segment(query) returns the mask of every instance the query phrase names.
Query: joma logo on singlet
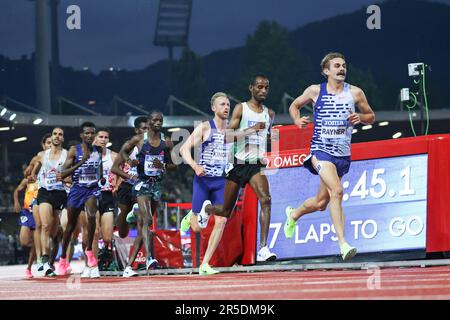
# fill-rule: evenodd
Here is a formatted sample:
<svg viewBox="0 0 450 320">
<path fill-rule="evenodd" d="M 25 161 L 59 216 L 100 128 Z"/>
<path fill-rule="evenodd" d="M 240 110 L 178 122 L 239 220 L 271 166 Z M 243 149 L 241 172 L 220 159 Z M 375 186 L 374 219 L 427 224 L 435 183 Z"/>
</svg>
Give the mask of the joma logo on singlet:
<svg viewBox="0 0 450 320">
<path fill-rule="evenodd" d="M 323 125 L 326 126 L 346 126 L 346 121 L 344 120 L 323 120 Z"/>
</svg>

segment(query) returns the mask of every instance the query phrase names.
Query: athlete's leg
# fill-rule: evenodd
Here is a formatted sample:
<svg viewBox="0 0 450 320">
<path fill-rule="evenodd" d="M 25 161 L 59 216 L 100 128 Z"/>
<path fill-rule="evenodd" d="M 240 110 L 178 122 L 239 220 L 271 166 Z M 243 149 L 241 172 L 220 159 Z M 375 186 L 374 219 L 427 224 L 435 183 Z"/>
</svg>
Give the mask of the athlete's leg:
<svg viewBox="0 0 450 320">
<path fill-rule="evenodd" d="M 114 216 L 113 212 L 104 212 L 100 219 L 101 233 L 105 246 L 105 248 L 109 248 L 112 242 L 113 230 Z"/>
<path fill-rule="evenodd" d="M 297 208 L 292 211 L 290 216 L 295 222 L 303 216 L 303 215 L 318 211 L 324 211 L 329 203 L 330 197 L 327 187 L 320 178 L 320 183 L 318 191 L 315 197 L 311 197 L 306 200 Z"/>
<path fill-rule="evenodd" d="M 227 218 L 219 216 L 215 216 L 214 219 L 214 224 L 213 231 L 212 231 L 208 242 L 208 246 L 203 259 L 202 264 L 209 264 L 209 262 L 217 248 L 219 243 L 220 243 L 227 220 Z"/>
<path fill-rule="evenodd" d="M 240 187 L 236 182 L 227 179 L 225 186 L 224 197 L 224 201 L 223 205 L 207 205 L 204 210 L 209 214 L 213 214 L 217 216 L 228 217 L 230 216 L 234 208 L 239 193 Z"/>
<path fill-rule="evenodd" d="M 256 194 L 261 207 L 260 212 L 260 226 L 261 224 L 260 233 L 260 248 L 267 246 L 268 231 L 269 231 L 271 212 L 271 199 L 267 177 L 261 173 L 257 173 L 249 181 L 250 185 Z"/>
<path fill-rule="evenodd" d="M 87 227 L 88 231 L 87 242 L 86 247 L 87 251 L 92 251 L 93 243 L 94 238 L 96 229 L 96 225 L 97 203 L 97 198 L 95 197 L 91 197 L 86 201 L 85 206 L 88 222 Z"/>
<path fill-rule="evenodd" d="M 38 263 L 40 261 L 42 256 L 41 245 L 41 221 L 39 215 L 39 207 L 38 205 L 34 205 L 32 209 L 33 218 L 34 218 L 36 226 L 34 231 L 33 234 L 34 246 L 35 244 L 36 258 L 38 259 Z"/>
<path fill-rule="evenodd" d="M 139 213 L 141 217 L 142 221 L 142 236 L 144 243 L 145 249 L 147 254 L 147 258 L 154 257 L 153 250 L 153 232 L 149 231 L 149 227 L 152 223 L 152 218 L 153 216 L 151 211 L 152 209 L 151 202 L 149 196 L 144 195 L 139 197 L 138 195 L 137 200 L 139 208 Z"/>
<path fill-rule="evenodd" d="M 131 211 L 132 207 L 132 204 L 128 204 L 120 203 L 118 205 L 118 215 L 116 219 L 116 225 L 118 229 L 119 235 L 122 239 L 128 236 L 129 230 L 129 226 L 126 220 L 127 214 Z"/>
<path fill-rule="evenodd" d="M 62 251 L 61 258 L 66 259 L 67 255 L 67 249 L 71 241 L 73 234 L 74 230 L 76 229 L 78 218 L 80 214 L 81 210 L 81 208 L 76 208 L 71 207 L 67 208 L 67 215 L 68 219 L 67 222 L 67 226 L 63 234 L 62 245 Z"/>
<path fill-rule="evenodd" d="M 39 213 L 41 224 L 41 245 L 42 255 L 44 259 L 48 261 L 50 253 L 50 241 L 52 228 L 54 223 L 53 208 L 51 204 L 47 202 L 43 202 L 45 203 L 40 203 L 39 208 Z"/>
<path fill-rule="evenodd" d="M 329 207 L 331 218 L 336 231 L 336 234 L 338 238 L 339 244 L 341 246 L 346 243 L 344 235 L 344 218 L 342 206 L 343 190 L 340 179 L 337 173 L 336 167 L 333 163 L 326 161 L 320 161 L 322 168 L 320 172 L 320 177 L 323 182 L 327 188 L 330 196 Z"/>
</svg>

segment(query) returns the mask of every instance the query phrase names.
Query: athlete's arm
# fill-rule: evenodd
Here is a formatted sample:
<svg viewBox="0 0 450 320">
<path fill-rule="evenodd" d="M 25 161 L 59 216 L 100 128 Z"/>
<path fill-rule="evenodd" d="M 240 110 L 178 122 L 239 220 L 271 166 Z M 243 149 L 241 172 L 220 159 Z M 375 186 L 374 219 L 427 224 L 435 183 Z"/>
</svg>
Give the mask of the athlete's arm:
<svg viewBox="0 0 450 320">
<path fill-rule="evenodd" d="M 165 140 L 166 145 L 166 149 L 165 153 L 167 156 L 165 160 L 167 161 L 166 164 L 165 169 L 169 171 L 175 171 L 177 167 L 176 164 L 173 163 L 172 156 L 172 152 L 174 145 L 172 141 L 169 137 L 166 137 Z"/>
<path fill-rule="evenodd" d="M 125 162 L 129 162 L 130 160 L 129 156 L 135 146 L 137 146 L 141 139 L 142 141 L 143 137 L 143 134 L 139 134 L 134 136 L 129 140 L 124 143 L 121 148 L 119 152 L 119 154 Z"/>
<path fill-rule="evenodd" d="M 115 174 L 120 178 L 124 180 L 132 179 L 135 176 L 131 176 L 131 175 L 126 173 L 120 168 L 125 162 L 124 157 L 123 159 L 122 154 L 123 153 L 119 152 L 113 162 L 112 169 L 111 167 L 111 172 Z M 122 147 L 123 148 L 124 148 L 128 141 L 127 142 L 126 141 Z M 128 160 L 130 160 L 129 157 L 128 155 Z M 118 183 L 117 187 L 119 185 Z"/>
<path fill-rule="evenodd" d="M 24 177 L 26 178 L 30 177 L 31 179 L 32 172 L 34 168 L 36 161 L 37 155 L 33 157 L 28 165 L 24 171 Z"/>
<path fill-rule="evenodd" d="M 62 167 L 62 171 L 59 173 L 57 173 L 57 179 L 60 181 L 71 175 L 76 170 L 86 162 L 90 155 L 86 150 L 83 150 L 83 157 L 80 162 L 72 166 L 74 158 L 75 158 L 76 154 L 76 146 L 71 146 L 68 152 L 67 157 Z"/>
<path fill-rule="evenodd" d="M 309 117 L 306 116 L 300 117 L 300 109 L 306 105 L 315 101 L 319 95 L 320 87 L 319 85 L 310 85 L 303 93 L 303 94 L 296 98 L 291 104 L 289 108 L 289 113 L 294 124 L 301 128 L 305 128 L 310 122 Z"/>
<path fill-rule="evenodd" d="M 351 91 L 354 96 L 355 104 L 359 108 L 360 113 L 353 113 L 349 116 L 348 120 L 354 125 L 361 123 L 366 124 L 370 124 L 374 123 L 375 119 L 375 115 L 373 111 L 368 102 L 363 90 L 355 86 L 352 86 Z"/>
<path fill-rule="evenodd" d="M 32 163 L 34 159 L 34 164 L 30 174 L 30 182 L 35 181 L 36 181 L 37 175 L 42 165 L 43 158 L 44 154 L 44 151 L 41 151 L 33 158 Z M 31 162 L 30 163 L 31 165 Z"/>
<path fill-rule="evenodd" d="M 247 128 L 242 131 L 236 131 L 239 127 L 242 116 L 242 112 L 243 108 L 242 104 L 238 103 L 235 107 L 233 111 L 232 116 L 225 134 L 225 141 L 228 143 L 233 142 L 246 136 L 257 132 L 265 128 L 265 122 L 257 122 L 254 126 Z"/>
<path fill-rule="evenodd" d="M 13 195 L 14 201 L 14 208 L 16 213 L 20 213 L 22 209 L 22 208 L 20 205 L 18 197 L 19 192 L 23 191 L 27 186 L 28 182 L 28 181 L 25 177 L 20 183 L 15 190 Z"/>
<path fill-rule="evenodd" d="M 205 170 L 202 166 L 198 165 L 196 161 L 192 158 L 191 153 L 191 149 L 196 147 L 200 145 L 203 141 L 203 132 L 208 129 L 209 123 L 207 122 L 203 122 L 195 128 L 192 134 L 188 138 L 180 149 L 180 153 L 186 163 L 191 166 L 197 176 L 203 176 L 206 174 Z"/>
<path fill-rule="evenodd" d="M 119 177 L 115 174 L 111 175 L 110 174 L 111 178 L 109 182 L 113 190 L 117 189 L 117 188 L 119 184 Z M 111 150 L 111 157 L 113 164 L 117 157 L 117 153 Z M 107 178 L 109 179 L 109 177 Z M 112 173 L 112 170 L 111 171 Z"/>
</svg>

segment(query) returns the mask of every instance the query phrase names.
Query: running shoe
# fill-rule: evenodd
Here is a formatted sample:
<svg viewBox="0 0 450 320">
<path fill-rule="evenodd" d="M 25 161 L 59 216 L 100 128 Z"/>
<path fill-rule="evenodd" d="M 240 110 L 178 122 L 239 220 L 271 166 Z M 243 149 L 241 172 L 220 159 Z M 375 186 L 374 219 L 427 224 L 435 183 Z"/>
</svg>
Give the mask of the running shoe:
<svg viewBox="0 0 450 320">
<path fill-rule="evenodd" d="M 86 265 L 80 277 L 83 278 L 90 278 L 91 276 L 91 268 L 87 266 Z"/>
<path fill-rule="evenodd" d="M 154 269 L 158 266 L 158 262 L 157 260 L 152 258 L 153 257 L 148 257 L 146 261 L 146 270 L 148 271 L 150 269 Z"/>
<path fill-rule="evenodd" d="M 128 224 L 132 224 L 132 225 L 136 224 L 137 219 L 136 218 L 135 211 L 139 210 L 138 204 L 136 202 L 133 206 L 131 211 L 127 214 L 126 221 Z"/>
<path fill-rule="evenodd" d="M 200 226 L 202 229 L 207 227 L 210 215 L 207 212 L 206 214 L 205 208 L 208 204 L 212 204 L 210 200 L 206 200 L 203 204 L 200 212 L 198 215 L 198 222 Z"/>
<path fill-rule="evenodd" d="M 190 221 L 192 214 L 193 216 L 193 212 L 192 210 L 182 219 L 181 223 L 180 230 L 184 232 L 187 232 L 190 227 Z"/>
<path fill-rule="evenodd" d="M 199 269 L 199 275 L 211 275 L 215 274 L 220 273 L 219 271 L 214 269 L 208 264 L 202 264 Z"/>
<path fill-rule="evenodd" d="M 138 276 L 138 273 L 131 268 L 131 266 L 127 266 L 124 271 L 123 273 L 123 277 L 133 277 Z"/>
<path fill-rule="evenodd" d="M 291 214 L 295 209 L 292 207 L 288 206 L 285 211 L 286 216 L 286 220 L 284 226 L 284 233 L 286 238 L 289 239 L 294 235 L 296 222 L 291 218 Z"/>
<path fill-rule="evenodd" d="M 42 260 L 42 256 L 41 258 L 37 259 L 37 270 L 39 271 L 43 271 L 44 269 L 44 264 Z"/>
<path fill-rule="evenodd" d="M 263 247 L 258 251 L 257 257 L 257 261 L 259 262 L 268 261 L 272 261 L 276 260 L 277 257 L 276 254 L 272 253 L 267 246 Z"/>
<path fill-rule="evenodd" d="M 87 259 L 88 259 L 87 264 L 89 267 L 96 267 L 97 265 L 97 261 L 94 254 L 92 250 L 85 250 L 85 252 Z"/>
<path fill-rule="evenodd" d="M 344 243 L 340 248 L 342 259 L 345 261 L 352 259 L 356 254 L 357 253 L 357 249 L 356 248 L 351 246 L 347 243 Z"/>
<path fill-rule="evenodd" d="M 67 261 L 67 257 L 66 259 L 62 258 L 60 258 L 57 271 L 58 273 L 58 275 L 63 275 L 63 276 L 68 274 L 67 265 L 68 265 Z"/>
<path fill-rule="evenodd" d="M 98 266 L 91 268 L 90 277 L 91 278 L 100 278 L 100 275 Z"/>
<path fill-rule="evenodd" d="M 47 261 L 44 265 L 44 273 L 46 277 L 55 277 L 56 275 L 56 274 L 53 270 L 48 262 Z"/>
<path fill-rule="evenodd" d="M 27 268 L 25 271 L 25 277 L 26 279 L 30 279 L 34 277 L 33 276 L 31 270 Z"/>
</svg>

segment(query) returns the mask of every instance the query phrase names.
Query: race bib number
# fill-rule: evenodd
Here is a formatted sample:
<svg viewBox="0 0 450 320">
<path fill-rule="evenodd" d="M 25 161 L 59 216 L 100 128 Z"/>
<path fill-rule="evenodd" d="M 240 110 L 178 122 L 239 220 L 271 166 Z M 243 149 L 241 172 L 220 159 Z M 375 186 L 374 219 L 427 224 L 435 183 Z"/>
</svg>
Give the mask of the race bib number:
<svg viewBox="0 0 450 320">
<path fill-rule="evenodd" d="M 79 182 L 82 183 L 90 183 L 95 182 L 98 180 L 97 173 L 97 168 L 95 167 L 87 167 L 82 169 L 79 178 Z"/>
<path fill-rule="evenodd" d="M 153 161 L 156 159 L 157 159 L 162 163 L 164 163 L 164 156 L 162 155 L 146 155 L 145 158 L 144 167 L 144 171 L 145 175 L 150 176 L 155 176 L 159 175 L 165 170 L 157 168 L 156 169 L 153 165 Z"/>
<path fill-rule="evenodd" d="M 321 136 L 324 138 L 331 139 L 342 139 L 346 137 L 346 132 L 348 124 L 348 121 L 346 120 L 323 119 L 322 122 Z"/>
<path fill-rule="evenodd" d="M 57 176 L 56 178 L 57 173 L 56 170 L 52 170 L 48 172 L 47 172 L 44 177 L 46 187 L 53 187 L 61 183 L 57 181 Z"/>
</svg>

